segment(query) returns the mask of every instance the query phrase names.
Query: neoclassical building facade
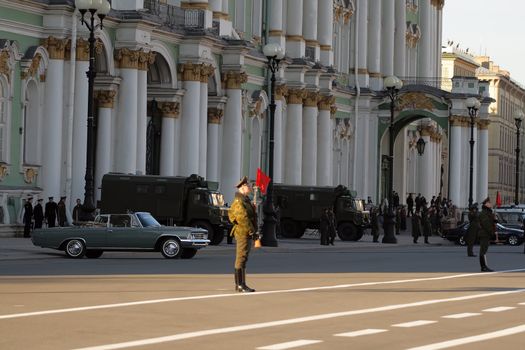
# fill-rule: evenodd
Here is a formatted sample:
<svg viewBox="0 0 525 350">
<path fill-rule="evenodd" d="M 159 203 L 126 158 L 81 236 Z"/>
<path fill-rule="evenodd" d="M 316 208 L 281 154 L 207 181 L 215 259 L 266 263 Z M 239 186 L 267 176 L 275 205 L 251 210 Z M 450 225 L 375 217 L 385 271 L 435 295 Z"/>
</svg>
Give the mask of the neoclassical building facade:
<svg viewBox="0 0 525 350">
<path fill-rule="evenodd" d="M 412 191 L 430 197 L 444 190 L 462 207 L 466 196 L 456 188 L 463 188 L 464 162 L 448 155 L 462 145 L 463 121 L 467 114 L 465 98 L 479 95 L 478 82 L 448 91 L 441 90 L 441 41 L 443 0 L 137 0 L 112 0 L 112 10 L 104 22 L 104 28 L 96 31 L 96 77 L 95 82 L 96 124 L 95 181 L 97 200 L 102 176 L 109 172 L 187 176 L 195 173 L 218 183 L 228 203 L 233 199 L 235 182 L 245 174 L 254 180 L 257 168 L 268 169 L 269 72 L 261 47 L 267 43 L 279 43 L 287 53 L 277 74 L 275 122 L 274 181 L 290 184 L 323 186 L 343 184 L 376 201 L 386 196 L 385 156 L 388 152 L 389 100 L 384 91 L 383 78 L 393 74 L 405 81 L 395 108 L 394 189 L 403 196 Z M 19 223 L 22 198 L 67 195 L 70 206 L 76 198 L 83 198 L 86 160 L 88 71 L 87 33 L 72 0 L 0 0 L 0 202 L 3 224 Z M 486 180 L 482 176 L 476 187 L 476 200 L 486 195 Z M 422 157 L 415 152 L 415 141 L 421 137 L 427 142 Z M 486 119 L 489 100 L 483 100 L 480 115 Z M 483 142 L 477 154 L 486 156 Z M 481 164 L 477 171 L 484 174 L 487 166 Z"/>
</svg>

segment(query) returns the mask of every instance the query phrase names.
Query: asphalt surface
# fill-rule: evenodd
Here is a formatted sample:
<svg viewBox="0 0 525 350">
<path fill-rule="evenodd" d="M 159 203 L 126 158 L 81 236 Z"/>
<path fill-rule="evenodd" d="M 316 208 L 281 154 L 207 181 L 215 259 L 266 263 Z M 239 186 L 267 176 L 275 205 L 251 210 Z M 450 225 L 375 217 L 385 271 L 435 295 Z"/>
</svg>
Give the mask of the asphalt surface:
<svg viewBox="0 0 525 350">
<path fill-rule="evenodd" d="M 307 349 L 438 349 L 447 348 L 470 349 L 522 349 L 525 336 L 525 294 L 523 245 L 517 247 L 491 245 L 488 256 L 489 264 L 497 273 L 479 273 L 479 259 L 466 257 L 466 249 L 437 237 L 430 237 L 431 244 L 413 244 L 409 235 L 405 233 L 398 237 L 398 244 L 372 243 L 368 234 L 359 242 L 336 242 L 334 246 L 322 246 L 310 235 L 300 240 L 280 240 L 277 248 L 264 247 L 254 251 L 248 264 L 248 284 L 258 292 L 249 294 L 234 293 L 232 271 L 234 246 L 225 244 L 205 248 L 192 260 L 164 260 L 159 253 L 106 253 L 99 259 L 67 260 L 62 252 L 33 247 L 28 239 L 0 239 L 0 349 Z"/>
</svg>

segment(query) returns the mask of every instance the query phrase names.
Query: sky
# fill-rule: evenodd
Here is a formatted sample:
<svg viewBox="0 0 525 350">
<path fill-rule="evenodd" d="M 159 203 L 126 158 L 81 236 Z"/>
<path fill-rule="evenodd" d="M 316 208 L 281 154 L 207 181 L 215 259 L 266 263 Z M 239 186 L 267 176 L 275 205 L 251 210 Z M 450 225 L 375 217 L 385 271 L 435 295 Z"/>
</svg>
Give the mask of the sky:
<svg viewBox="0 0 525 350">
<path fill-rule="evenodd" d="M 475 55 L 479 54 L 490 56 L 492 61 L 502 69 L 509 71 L 512 78 L 525 87 L 525 1 L 521 0 L 445 0 L 445 5 L 443 11 L 443 43 L 447 43 L 448 39 L 454 41 L 454 46 L 459 42 L 460 48 L 467 49 Z"/>
</svg>

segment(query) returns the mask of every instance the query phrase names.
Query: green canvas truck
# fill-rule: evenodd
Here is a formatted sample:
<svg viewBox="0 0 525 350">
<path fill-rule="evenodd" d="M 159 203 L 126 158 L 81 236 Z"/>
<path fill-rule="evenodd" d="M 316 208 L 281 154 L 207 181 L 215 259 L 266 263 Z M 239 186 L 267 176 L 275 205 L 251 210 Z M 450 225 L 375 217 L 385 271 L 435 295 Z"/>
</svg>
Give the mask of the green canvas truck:
<svg viewBox="0 0 525 350">
<path fill-rule="evenodd" d="M 342 185 L 335 187 L 297 186 L 291 185 L 275 184 L 273 193 L 274 199 L 274 204 L 278 209 L 278 216 L 280 219 L 280 235 L 286 238 L 300 238 L 304 233 L 306 229 L 319 229 L 321 214 L 324 208 L 333 207 L 337 225 L 337 232 L 340 239 L 346 241 L 357 241 L 362 237 L 364 228 L 369 227 L 369 212 L 364 210 L 363 201 L 359 199 L 355 198 L 355 194 Z"/>
<path fill-rule="evenodd" d="M 212 245 L 219 245 L 230 228 L 228 217 L 228 209 L 224 204 L 224 199 L 222 194 L 216 190 L 217 183 L 208 182 L 201 177 L 194 174 L 188 177 L 172 177 L 168 176 L 111 174 L 105 174 L 102 180 L 101 197 L 99 207 L 102 214 L 123 213 L 130 211 L 136 212 L 141 211 L 149 212 L 161 223 L 168 226 L 177 225 L 199 227 L 206 229 Z"/>
</svg>

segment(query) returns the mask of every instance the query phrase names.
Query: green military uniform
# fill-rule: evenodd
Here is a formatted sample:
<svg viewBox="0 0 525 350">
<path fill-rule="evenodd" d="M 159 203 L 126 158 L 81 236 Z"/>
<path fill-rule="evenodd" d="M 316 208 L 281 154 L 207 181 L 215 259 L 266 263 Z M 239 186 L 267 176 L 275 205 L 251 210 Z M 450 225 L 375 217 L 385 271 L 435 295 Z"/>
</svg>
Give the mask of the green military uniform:
<svg viewBox="0 0 525 350">
<path fill-rule="evenodd" d="M 494 215 L 491 209 L 487 207 L 483 206 L 482 210 L 479 216 L 480 229 L 479 232 L 480 247 L 479 254 L 481 269 L 483 271 L 493 271 L 487 267 L 486 260 L 485 256 L 488 250 L 490 240 L 493 236 L 495 232 L 495 228 Z"/>
<path fill-rule="evenodd" d="M 478 216 L 477 210 L 471 210 L 468 215 L 469 222 L 469 226 L 467 232 L 466 239 L 468 256 L 475 256 L 473 251 L 473 247 L 478 236 L 478 233 L 480 229 L 479 214 Z"/>
</svg>

